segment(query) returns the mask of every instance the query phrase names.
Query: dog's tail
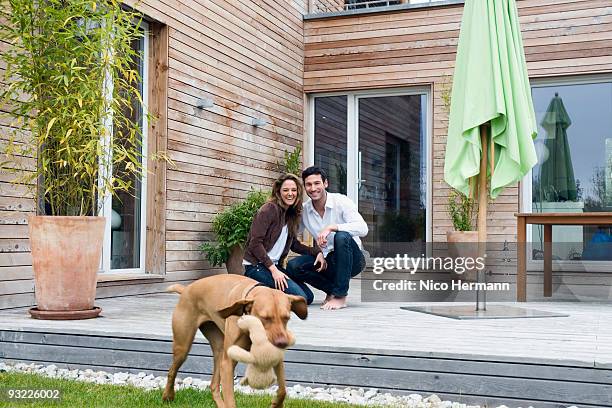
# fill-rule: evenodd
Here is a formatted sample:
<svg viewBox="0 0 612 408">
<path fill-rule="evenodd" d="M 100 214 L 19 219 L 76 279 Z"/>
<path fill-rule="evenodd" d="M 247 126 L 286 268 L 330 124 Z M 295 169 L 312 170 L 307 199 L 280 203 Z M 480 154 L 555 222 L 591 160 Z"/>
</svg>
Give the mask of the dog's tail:
<svg viewBox="0 0 612 408">
<path fill-rule="evenodd" d="M 180 294 L 184 292 L 185 286 L 184 286 L 180 284 L 176 284 L 169 286 L 166 290 L 166 292 L 172 292 Z"/>
</svg>

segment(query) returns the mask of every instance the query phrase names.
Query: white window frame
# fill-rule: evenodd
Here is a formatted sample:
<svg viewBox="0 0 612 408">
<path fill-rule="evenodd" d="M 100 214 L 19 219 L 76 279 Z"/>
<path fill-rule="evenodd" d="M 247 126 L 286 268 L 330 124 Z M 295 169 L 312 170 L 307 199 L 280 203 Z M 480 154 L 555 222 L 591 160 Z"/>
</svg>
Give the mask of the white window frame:
<svg viewBox="0 0 612 408">
<path fill-rule="evenodd" d="M 556 86 L 589 85 L 601 83 L 608 83 L 612 82 L 612 76 L 608 75 L 587 75 L 578 77 L 550 78 L 534 79 L 530 81 L 531 88 L 538 88 Z M 612 261 L 553 260 L 552 265 L 553 271 L 568 272 L 610 272 L 612 269 Z M 533 173 L 531 169 L 526 175 L 521 182 L 521 212 L 530 213 L 533 211 L 532 200 L 532 181 Z M 543 260 L 534 260 L 532 257 L 532 251 L 528 249 L 526 269 L 532 271 L 543 271 Z M 533 228 L 538 225 L 527 224 L 527 237 L 533 237 Z"/>
<path fill-rule="evenodd" d="M 150 35 L 149 26 L 147 22 L 143 20 L 139 24 L 143 31 L 142 44 L 143 44 L 142 65 L 142 89 L 143 113 L 141 116 L 141 122 L 142 130 L 141 134 L 142 140 L 141 146 L 142 154 L 142 168 L 140 210 L 140 241 L 139 268 L 115 269 L 111 269 L 111 254 L 112 248 L 111 244 L 112 232 L 111 228 L 112 212 L 112 197 L 109 193 L 104 197 L 100 214 L 106 218 L 102 257 L 99 273 L 108 274 L 142 274 L 146 273 L 145 265 L 146 255 L 147 197 L 147 186 L 148 124 L 148 119 L 145 113 L 148 112 L 149 76 L 149 57 Z M 107 90 L 107 95 L 112 95 L 112 82 L 108 76 L 105 86 Z M 108 118 L 106 126 L 109 137 L 112 137 L 112 118 Z M 101 164 L 100 172 L 110 172 L 112 175 L 112 162 L 109 166 L 105 167 Z M 111 156 L 110 145 L 106 142 L 106 150 L 109 157 Z"/>
<path fill-rule="evenodd" d="M 399 96 L 424 95 L 426 99 L 426 103 L 422 108 L 426 109 L 425 116 L 425 161 L 427 182 L 426 187 L 426 242 L 431 242 L 433 237 L 432 220 L 433 204 L 432 200 L 433 172 L 432 138 L 433 132 L 433 110 L 430 86 L 415 86 L 415 87 L 378 90 L 344 91 L 325 93 L 313 93 L 308 95 L 308 126 L 305 157 L 307 167 L 314 165 L 315 137 L 314 130 L 315 126 L 315 99 L 320 97 L 341 96 L 347 96 L 347 194 L 358 206 L 358 179 L 359 165 L 357 161 L 359 145 L 358 125 L 359 121 L 358 112 L 359 99 L 365 98 Z"/>
</svg>

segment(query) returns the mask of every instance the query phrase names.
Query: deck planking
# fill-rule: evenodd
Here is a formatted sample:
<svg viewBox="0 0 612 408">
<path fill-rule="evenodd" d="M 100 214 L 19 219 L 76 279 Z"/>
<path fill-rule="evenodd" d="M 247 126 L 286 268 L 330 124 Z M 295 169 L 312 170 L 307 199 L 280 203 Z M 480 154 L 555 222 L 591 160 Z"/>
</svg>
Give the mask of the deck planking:
<svg viewBox="0 0 612 408">
<path fill-rule="evenodd" d="M 314 305 L 309 308 L 309 317 L 305 322 L 293 317 L 290 324 L 298 343 L 285 355 L 289 382 L 317 386 L 325 385 L 371 387 L 400 394 L 413 392 L 436 393 L 442 397 L 467 403 L 505 404 L 511 406 L 557 407 L 575 405 L 582 407 L 612 406 L 612 308 L 609 303 L 543 302 L 520 304 L 520 307 L 570 314 L 566 317 L 497 320 L 456 320 L 403 310 L 404 303 L 360 303 L 359 287 L 351 288 L 350 307 L 336 312 L 324 312 Z M 0 316 L 0 358 L 16 361 L 35 361 L 74 368 L 91 368 L 109 371 L 144 371 L 164 376 L 171 360 L 171 315 L 178 297 L 172 294 L 152 294 L 119 298 L 101 299 L 96 302 L 103 310 L 101 318 L 81 321 L 39 321 L 28 318 L 24 308 L 1 311 Z M 212 370 L 210 350 L 203 337 L 198 334 L 188 361 L 181 370 L 181 375 L 207 378 Z"/>
</svg>

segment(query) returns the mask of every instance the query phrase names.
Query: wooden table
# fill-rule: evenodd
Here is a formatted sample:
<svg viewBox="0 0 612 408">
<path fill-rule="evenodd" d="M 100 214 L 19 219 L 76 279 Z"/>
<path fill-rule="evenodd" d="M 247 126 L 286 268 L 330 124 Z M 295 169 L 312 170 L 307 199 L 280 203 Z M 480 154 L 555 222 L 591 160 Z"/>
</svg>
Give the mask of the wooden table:
<svg viewBox="0 0 612 408">
<path fill-rule="evenodd" d="M 612 212 L 588 212 L 586 213 L 515 213 L 517 221 L 517 301 L 522 302 L 526 302 L 526 228 L 527 224 L 544 225 L 544 297 L 552 297 L 552 225 L 612 225 Z"/>
</svg>

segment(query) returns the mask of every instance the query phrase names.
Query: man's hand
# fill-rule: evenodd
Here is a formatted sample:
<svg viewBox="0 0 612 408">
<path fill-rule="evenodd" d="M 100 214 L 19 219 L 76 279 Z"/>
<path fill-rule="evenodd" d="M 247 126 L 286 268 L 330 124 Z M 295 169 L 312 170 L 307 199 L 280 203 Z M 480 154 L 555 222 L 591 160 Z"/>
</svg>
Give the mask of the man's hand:
<svg viewBox="0 0 612 408">
<path fill-rule="evenodd" d="M 327 238 L 330 233 L 336 231 L 337 229 L 337 225 L 333 224 L 326 227 L 321 231 L 317 237 L 317 243 L 320 248 L 324 248 L 327 244 Z"/>
<path fill-rule="evenodd" d="M 327 267 L 327 264 L 324 256 L 322 252 L 318 252 L 317 256 L 314 263 L 316 271 L 319 272 L 325 271 Z M 320 265 L 319 268 L 316 268 L 317 263 L 318 264 Z"/>
<path fill-rule="evenodd" d="M 288 287 L 287 279 L 288 279 L 287 275 L 279 270 L 276 266 L 277 265 L 271 265 L 269 269 L 272 275 L 273 279 L 274 280 L 276 289 L 283 291 Z"/>
</svg>

